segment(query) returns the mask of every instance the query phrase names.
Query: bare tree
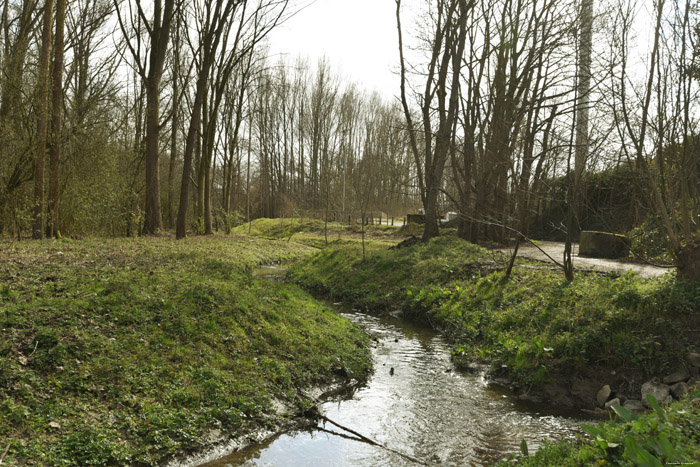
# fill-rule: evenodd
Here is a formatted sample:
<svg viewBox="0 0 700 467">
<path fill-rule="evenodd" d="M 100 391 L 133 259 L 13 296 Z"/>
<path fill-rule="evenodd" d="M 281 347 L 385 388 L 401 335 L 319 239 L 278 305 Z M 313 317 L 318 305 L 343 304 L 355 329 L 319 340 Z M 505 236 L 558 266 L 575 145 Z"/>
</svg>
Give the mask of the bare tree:
<svg viewBox="0 0 700 467">
<path fill-rule="evenodd" d="M 658 217 L 660 229 L 666 234 L 670 251 L 680 275 L 696 281 L 700 280 L 700 245 L 697 218 L 700 208 L 698 204 L 698 191 L 697 146 L 696 137 L 699 123 L 692 111 L 700 102 L 700 94 L 694 79 L 693 31 L 695 26 L 693 18 L 697 18 L 697 10 L 690 0 L 659 1 L 654 4 L 652 43 L 643 84 L 635 78 L 640 74 L 630 66 L 630 33 L 634 19 L 631 8 L 621 3 L 618 12 L 619 24 L 614 39 L 621 60 L 611 70 L 611 104 L 622 151 L 628 161 L 638 172 L 641 183 L 640 195 L 648 198 L 654 215 Z"/>
<path fill-rule="evenodd" d="M 210 71 L 218 56 L 230 57 L 229 62 L 233 67 L 246 56 L 281 20 L 288 4 L 288 0 L 260 0 L 249 10 L 247 1 L 233 0 L 204 0 L 198 16 L 199 32 L 199 51 L 195 95 L 192 106 L 192 115 L 186 141 L 176 234 L 177 238 L 184 238 L 186 234 L 190 179 L 193 165 L 192 160 L 197 133 L 202 121 L 202 109 L 205 100 Z M 235 23 L 237 27 L 232 35 L 232 46 L 229 50 L 229 44 L 220 42 L 223 37 L 229 38 L 229 33 L 223 33 L 232 28 Z"/>
<path fill-rule="evenodd" d="M 58 0 L 56 7 L 56 30 L 54 44 L 54 53 L 52 103 L 52 140 L 50 150 L 50 173 L 48 215 L 49 228 L 47 233 L 51 237 L 57 235 L 59 227 L 59 163 L 61 151 L 63 102 L 63 73 L 64 51 L 64 33 L 66 0 Z"/>
<path fill-rule="evenodd" d="M 35 163 L 34 188 L 34 214 L 33 239 L 44 239 L 44 208 L 45 204 L 44 197 L 46 146 L 48 119 L 48 82 L 51 41 L 51 33 L 53 13 L 53 0 L 46 0 L 44 7 L 41 48 L 39 66 L 37 88 L 37 113 L 38 117 L 37 130 L 37 147 Z"/>
<path fill-rule="evenodd" d="M 160 83 L 163 75 L 172 22 L 176 8 L 176 0 L 154 0 L 152 18 L 148 19 L 141 0 L 126 0 L 129 15 L 126 21 L 122 16 L 119 1 L 114 0 L 119 24 L 125 40 L 134 62 L 135 67 L 144 84 L 146 96 L 146 135 L 145 142 L 146 190 L 144 232 L 151 234 L 163 229 L 160 194 L 159 149 L 161 124 L 160 117 Z M 141 27 L 145 28 L 148 38 L 148 58 L 142 49 Z M 128 19 L 129 27 L 125 24 Z"/>
<path fill-rule="evenodd" d="M 424 148 L 419 150 L 416 135 L 417 130 L 407 96 L 407 70 L 403 47 L 403 38 L 401 26 L 401 0 L 396 0 L 396 16 L 399 35 L 399 49 L 401 72 L 401 98 L 417 170 L 421 196 L 425 208 L 426 222 L 422 240 L 426 241 L 439 234 L 438 223 L 438 195 L 442 190 L 443 174 L 454 132 L 454 125 L 459 108 L 459 82 L 466 39 L 468 13 L 474 4 L 474 0 L 438 0 L 435 7 L 436 11 L 431 16 L 434 20 L 429 44 L 430 52 L 423 92 L 420 101 L 421 112 L 420 121 Z"/>
</svg>

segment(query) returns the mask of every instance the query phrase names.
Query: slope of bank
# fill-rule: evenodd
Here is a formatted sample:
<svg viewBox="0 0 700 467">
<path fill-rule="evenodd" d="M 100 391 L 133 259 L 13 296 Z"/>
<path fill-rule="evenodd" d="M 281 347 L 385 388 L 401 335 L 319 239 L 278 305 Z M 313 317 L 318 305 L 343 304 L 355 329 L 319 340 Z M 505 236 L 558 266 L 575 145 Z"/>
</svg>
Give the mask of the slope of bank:
<svg viewBox="0 0 700 467">
<path fill-rule="evenodd" d="M 322 248 L 326 246 L 327 242 L 356 244 L 361 241 L 361 225 L 356 225 L 354 229 L 350 225 L 333 222 L 326 223 L 322 220 L 309 218 L 278 218 L 274 219 L 260 218 L 232 229 L 232 233 L 238 235 L 245 235 L 265 239 L 290 241 L 317 248 Z M 395 243 L 394 235 L 400 231 L 400 227 L 382 224 L 364 225 L 366 237 L 371 237 L 375 244 L 381 244 L 388 247 Z"/>
<path fill-rule="evenodd" d="M 700 350 L 700 286 L 678 280 L 672 275 L 656 279 L 644 279 L 634 275 L 612 276 L 597 274 L 579 274 L 573 283 L 566 282 L 561 273 L 519 260 L 510 279 L 503 278 L 506 261 L 505 256 L 445 235 L 428 243 L 393 249 L 376 246 L 365 262 L 357 245 L 340 245 L 325 249 L 301 262 L 290 271 L 292 280 L 307 288 L 370 310 L 399 310 L 407 317 L 425 322 L 444 331 L 454 341 L 453 354 L 457 363 L 470 368 L 475 362 L 488 363 L 493 378 L 506 380 L 518 394 L 555 404 L 594 409 L 601 388 L 608 385 L 611 390 L 604 399 L 639 400 L 642 383 L 654 377 L 662 377 L 680 369 L 697 374 L 697 368 L 687 364 L 685 355 Z M 700 424 L 700 415 L 694 402 L 685 401 L 682 410 L 687 410 L 692 423 Z M 691 440 L 691 455 L 697 455 L 700 444 L 697 438 Z"/>
<path fill-rule="evenodd" d="M 299 395 L 301 390 L 339 377 L 364 379 L 370 366 L 366 337 L 358 328 L 318 304 L 295 286 L 252 280 L 249 270 L 257 264 L 298 259 L 309 254 L 312 249 L 298 244 L 239 237 L 207 237 L 176 242 L 167 238 L 6 243 L 0 246 L 0 452 L 6 451 L 3 465 L 155 465 L 176 454 L 198 450 L 210 444 L 263 427 L 271 427 L 281 421 L 280 407 L 286 407 L 291 418 L 310 403 Z"/>
</svg>

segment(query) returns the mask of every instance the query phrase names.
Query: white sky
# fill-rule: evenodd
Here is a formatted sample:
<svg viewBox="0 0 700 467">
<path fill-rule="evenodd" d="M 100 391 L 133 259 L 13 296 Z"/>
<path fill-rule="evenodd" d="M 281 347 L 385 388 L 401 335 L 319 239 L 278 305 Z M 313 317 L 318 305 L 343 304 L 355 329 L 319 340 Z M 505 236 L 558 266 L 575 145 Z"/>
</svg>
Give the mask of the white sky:
<svg viewBox="0 0 700 467">
<path fill-rule="evenodd" d="M 343 81 L 355 83 L 368 92 L 377 91 L 389 101 L 399 94 L 398 59 L 398 36 L 395 16 L 396 0 L 290 0 L 290 11 L 301 10 L 274 30 L 269 36 L 270 52 L 273 63 L 279 55 L 286 55 L 288 64 L 293 64 L 297 57 L 305 57 L 313 68 L 323 55 L 328 59 L 333 73 L 340 75 Z M 648 0 L 639 0 L 637 15 L 638 32 L 637 45 L 640 55 L 639 59 L 643 64 L 648 58 L 648 50 L 651 46 L 650 34 L 651 6 L 645 5 Z M 416 10 L 424 0 L 403 0 L 402 5 L 402 17 L 404 42 L 410 45 L 416 32 Z M 405 52 L 409 57 L 412 53 L 409 45 L 405 45 Z"/>
<path fill-rule="evenodd" d="M 391 71 L 396 71 L 398 64 L 398 35 L 396 27 L 394 0 L 317 0 L 313 2 L 310 0 L 302 3 L 309 5 L 270 34 L 270 52 L 273 58 L 279 54 L 287 54 L 288 62 L 292 64 L 297 56 L 307 57 L 312 67 L 324 55 L 328 58 L 332 71 L 341 76 L 345 80 L 357 83 L 361 89 L 371 92 L 376 90 L 386 99 L 390 99 L 399 93 L 399 77 Z"/>
</svg>

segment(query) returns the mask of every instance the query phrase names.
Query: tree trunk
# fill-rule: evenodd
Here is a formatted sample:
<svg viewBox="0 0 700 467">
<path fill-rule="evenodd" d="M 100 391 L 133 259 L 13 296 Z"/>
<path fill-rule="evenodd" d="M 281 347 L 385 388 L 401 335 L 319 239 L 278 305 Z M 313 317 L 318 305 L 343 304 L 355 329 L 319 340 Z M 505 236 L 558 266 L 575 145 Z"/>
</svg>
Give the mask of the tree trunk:
<svg viewBox="0 0 700 467">
<path fill-rule="evenodd" d="M 49 234 L 52 238 L 57 235 L 59 227 L 59 164 L 61 148 L 63 97 L 63 70 L 64 48 L 64 31 L 66 0 L 58 0 L 56 12 L 56 28 L 54 53 L 52 112 L 52 142 L 50 150 L 50 171 L 49 194 Z"/>
<path fill-rule="evenodd" d="M 434 237 L 439 236 L 439 228 L 437 218 L 438 213 L 437 210 L 437 200 L 438 194 L 437 187 L 431 184 L 428 191 L 425 204 L 425 220 L 424 231 L 422 239 L 425 243 Z"/>
<path fill-rule="evenodd" d="M 145 160 L 146 172 L 146 191 L 144 233 L 152 234 L 163 228 L 162 221 L 160 191 L 159 154 L 159 89 L 160 79 L 149 78 L 146 83 L 146 136 L 145 140 L 146 148 Z"/>
<path fill-rule="evenodd" d="M 194 102 L 192 108 L 192 115 L 186 140 L 180 196 L 180 204 L 178 210 L 178 215 L 176 229 L 176 239 L 182 239 L 186 236 L 187 224 L 187 213 L 189 201 L 189 195 L 190 181 L 193 165 L 193 157 L 195 142 L 201 123 L 201 113 L 208 73 L 205 73 L 198 79 Z"/>
<path fill-rule="evenodd" d="M 696 282 L 700 282 L 700 240 L 696 239 L 692 239 L 679 249 L 675 256 L 678 276 Z"/>
<path fill-rule="evenodd" d="M 42 42 L 39 65 L 37 89 L 37 98 L 38 102 L 37 109 L 38 118 L 37 129 L 37 148 L 35 168 L 34 201 L 34 214 L 33 239 L 44 239 L 44 188 L 48 109 L 48 78 L 51 44 L 51 36 L 53 5 L 53 0 L 46 0 L 43 20 L 42 37 Z"/>
</svg>

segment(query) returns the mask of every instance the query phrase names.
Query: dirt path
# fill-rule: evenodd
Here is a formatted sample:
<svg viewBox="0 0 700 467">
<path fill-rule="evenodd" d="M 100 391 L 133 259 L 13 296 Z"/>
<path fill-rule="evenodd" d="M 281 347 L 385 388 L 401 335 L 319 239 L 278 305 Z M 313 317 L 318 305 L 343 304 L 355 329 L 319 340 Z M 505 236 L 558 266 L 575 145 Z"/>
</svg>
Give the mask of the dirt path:
<svg viewBox="0 0 700 467">
<path fill-rule="evenodd" d="M 574 268 L 578 270 L 589 270 L 609 272 L 617 272 L 621 274 L 631 270 L 643 277 L 658 277 L 672 270 L 673 269 L 618 260 L 582 257 L 578 257 L 578 244 L 573 244 L 574 264 Z M 559 262 L 562 261 L 564 249 L 564 242 L 541 241 L 537 243 L 546 253 Z M 520 246 L 518 256 L 547 262 L 553 262 L 549 258 L 533 245 L 528 243 Z M 512 248 L 500 249 L 505 253 L 512 254 Z"/>
</svg>

